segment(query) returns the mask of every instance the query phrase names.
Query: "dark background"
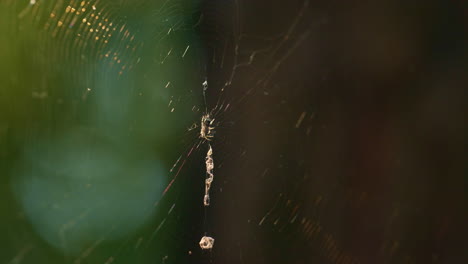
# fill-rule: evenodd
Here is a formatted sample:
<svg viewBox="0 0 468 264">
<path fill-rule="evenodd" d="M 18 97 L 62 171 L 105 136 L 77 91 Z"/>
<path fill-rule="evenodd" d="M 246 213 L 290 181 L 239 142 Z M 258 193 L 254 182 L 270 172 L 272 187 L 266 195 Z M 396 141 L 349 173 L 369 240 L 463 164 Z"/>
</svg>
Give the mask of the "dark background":
<svg viewBox="0 0 468 264">
<path fill-rule="evenodd" d="M 220 169 L 231 181 L 224 192 L 235 193 L 216 198 L 220 204 L 215 213 L 217 237 L 230 247 L 215 250 L 214 263 L 463 263 L 467 261 L 467 169 L 466 154 L 467 22 L 466 2 L 458 1 L 311 1 L 302 22 L 297 26 L 312 33 L 281 66 L 268 86 L 271 96 L 250 101 L 242 110 L 246 114 L 239 124 L 243 132 L 233 140 L 247 149 L 242 168 L 235 163 Z M 302 2 L 249 1 L 243 4 L 243 29 L 253 35 L 274 32 L 289 25 L 286 18 L 293 18 Z M 294 127 L 302 112 L 307 113 L 300 127 Z M 238 82 L 240 87 L 249 82 L 246 77 Z M 262 226 L 257 225 L 266 213 L 267 217 Z M 294 224 L 288 223 L 298 214 Z"/>
</svg>

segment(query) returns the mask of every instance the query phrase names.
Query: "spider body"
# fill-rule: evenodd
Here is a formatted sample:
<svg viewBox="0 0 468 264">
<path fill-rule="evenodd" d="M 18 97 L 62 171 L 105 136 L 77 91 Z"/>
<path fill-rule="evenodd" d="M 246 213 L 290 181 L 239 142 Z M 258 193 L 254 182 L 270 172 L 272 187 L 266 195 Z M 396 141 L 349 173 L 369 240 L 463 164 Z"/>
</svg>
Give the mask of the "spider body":
<svg viewBox="0 0 468 264">
<path fill-rule="evenodd" d="M 214 136 L 214 132 L 215 126 L 214 128 L 213 124 L 215 120 L 211 118 L 210 114 L 206 114 L 202 116 L 200 127 L 201 127 L 200 132 L 200 138 L 204 139 L 207 141 L 211 141 Z"/>
</svg>

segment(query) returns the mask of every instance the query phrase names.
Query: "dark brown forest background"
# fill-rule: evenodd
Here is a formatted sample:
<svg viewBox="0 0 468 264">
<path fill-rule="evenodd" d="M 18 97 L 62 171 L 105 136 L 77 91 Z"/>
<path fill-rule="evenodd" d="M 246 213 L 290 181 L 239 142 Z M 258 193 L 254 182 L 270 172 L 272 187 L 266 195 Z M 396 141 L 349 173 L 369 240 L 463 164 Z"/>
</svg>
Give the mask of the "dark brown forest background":
<svg viewBox="0 0 468 264">
<path fill-rule="evenodd" d="M 218 236 L 230 235 L 229 243 L 242 245 L 244 262 L 239 261 L 239 250 L 226 251 L 214 258 L 217 263 L 464 263 L 468 260 L 467 239 L 467 121 L 467 63 L 468 9 L 465 1 L 311 1 L 305 18 L 312 33 L 283 64 L 274 77 L 273 86 L 278 102 L 274 108 L 266 109 L 265 105 L 276 104 L 266 99 L 256 101 L 242 109 L 247 114 L 242 123 L 242 136 L 235 139 L 237 143 L 247 142 L 250 151 L 246 154 L 247 166 L 239 168 L 234 164 L 222 171 L 236 180 L 228 188 L 235 195 L 220 198 L 226 206 L 217 209 Z M 284 19 L 301 5 L 300 1 L 277 2 L 263 1 L 249 1 L 244 7 L 245 29 L 257 35 L 285 25 Z M 277 230 L 272 235 L 266 227 L 261 239 L 249 234 L 258 232 L 258 226 L 250 227 L 244 220 L 256 214 L 260 220 L 267 211 L 257 212 L 264 207 L 273 207 L 268 226 Z M 295 210 L 299 210 L 307 221 L 296 228 L 289 228 L 284 217 Z M 262 172 L 268 167 L 269 178 L 249 177 L 247 172 Z M 298 130 L 294 126 L 302 112 L 308 113 Z M 281 190 L 283 197 L 273 196 L 270 190 Z M 270 120 L 269 125 L 263 125 L 262 120 Z"/>
</svg>

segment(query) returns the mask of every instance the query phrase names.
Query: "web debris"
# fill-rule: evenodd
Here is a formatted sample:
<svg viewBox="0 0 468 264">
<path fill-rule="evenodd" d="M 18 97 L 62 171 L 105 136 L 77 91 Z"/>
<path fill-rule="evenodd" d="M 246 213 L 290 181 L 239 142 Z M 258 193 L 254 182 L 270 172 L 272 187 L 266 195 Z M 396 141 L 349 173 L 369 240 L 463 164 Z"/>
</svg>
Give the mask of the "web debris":
<svg viewBox="0 0 468 264">
<path fill-rule="evenodd" d="M 209 206 L 210 204 L 209 189 L 210 191 L 212 180 L 213 182 L 214 176 L 213 171 L 214 167 L 214 163 L 212 155 L 213 153 L 211 145 L 209 145 L 209 149 L 206 156 L 205 160 L 206 166 L 206 173 L 205 186 L 205 190 L 204 201 L 203 199 L 204 206 Z"/>
<path fill-rule="evenodd" d="M 201 248 L 205 250 L 209 249 L 213 249 L 212 248 L 214 244 L 214 238 L 206 236 L 203 236 L 200 241 L 199 244 Z"/>
</svg>

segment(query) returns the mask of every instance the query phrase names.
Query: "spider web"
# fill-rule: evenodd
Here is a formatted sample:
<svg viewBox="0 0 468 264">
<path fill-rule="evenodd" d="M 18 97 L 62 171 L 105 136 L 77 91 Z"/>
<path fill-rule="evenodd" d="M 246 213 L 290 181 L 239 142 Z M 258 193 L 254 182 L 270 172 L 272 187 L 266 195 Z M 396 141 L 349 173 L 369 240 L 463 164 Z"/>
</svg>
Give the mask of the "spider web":
<svg viewBox="0 0 468 264">
<path fill-rule="evenodd" d="M 8 86 L 21 88 L 21 104 L 34 103 L 33 109 L 20 113 L 19 126 L 8 127 L 9 131 L 24 133 L 20 126 L 32 122 L 27 131 L 35 136 L 21 135 L 16 143 L 19 154 L 11 159 L 13 195 L 18 203 L 18 211 L 23 215 L 21 228 L 25 228 L 17 243 L 12 245 L 17 254 L 9 259 L 16 263 L 28 262 L 34 255 L 37 262 L 45 261 L 44 252 L 50 252 L 57 261 L 80 263 L 142 262 L 154 258 L 166 262 L 191 257 L 201 257 L 197 243 L 201 235 L 214 232 L 211 227 L 214 220 L 208 208 L 202 210 L 194 197 L 203 197 L 200 189 L 186 186 L 201 186 L 202 178 L 187 175 L 199 174 L 207 141 L 200 140 L 197 125 L 205 110 L 215 119 L 216 138 L 213 142 L 219 169 L 231 155 L 238 155 L 226 142 L 240 133 L 235 130 L 241 111 L 235 110 L 244 106 L 257 91 L 265 88 L 280 65 L 306 37 L 306 33 L 295 31 L 307 8 L 307 2 L 301 3 L 287 27 L 279 29 L 272 38 L 255 36 L 252 41 L 242 27 L 241 2 L 189 4 L 183 1 L 165 1 L 161 2 L 59 1 L 4 1 L 5 30 L 14 41 L 7 43 L 6 50 L 10 49 L 11 61 L 22 61 L 14 73 L 27 71 L 29 82 L 18 81 L 16 76 L 6 79 Z M 5 98 L 15 95 L 12 89 L 7 89 Z M 6 112 L 17 111 L 4 102 Z M 132 209 L 117 214 L 119 206 Z M 122 185 L 130 186 L 118 193 Z M 245 75 L 248 79 L 240 88 Z M 193 123 L 197 129 L 188 129 Z M 40 194 L 49 189 L 49 195 Z"/>
<path fill-rule="evenodd" d="M 383 259 L 390 263 L 414 263 L 429 259 L 435 263 L 442 258 L 439 250 L 419 255 L 412 251 L 418 241 L 406 238 L 402 221 L 411 217 L 419 202 L 407 203 L 398 198 L 391 199 L 344 176 L 343 168 L 347 166 L 341 150 L 344 128 L 340 126 L 345 118 L 330 109 L 339 108 L 328 91 L 332 66 L 327 64 L 336 49 L 320 38 L 333 39 L 328 13 L 336 4 L 305 0 L 290 1 L 236 0 L 223 1 L 147 0 L 87 0 L 19 1 L 7 0 L 0 3 L 0 29 L 7 37 L 0 41 L 0 153 L 0 170 L 7 175 L 2 181 L 4 213 L 2 221 L 3 247 L 0 260 L 7 263 L 348 263 L 372 263 Z M 209 207 L 203 204 L 209 150 L 214 165 Z M 455 217 L 447 212 L 436 225 L 441 239 L 447 236 L 447 228 Z M 213 138 L 200 138 L 202 117 L 209 114 Z M 205 236 L 214 238 L 213 249 L 200 249 L 199 240 Z M 363 237 L 363 243 L 355 243 L 355 237 Z M 380 169 L 362 164 L 371 171 Z M 336 168 L 334 161 L 345 165 Z"/>
</svg>

